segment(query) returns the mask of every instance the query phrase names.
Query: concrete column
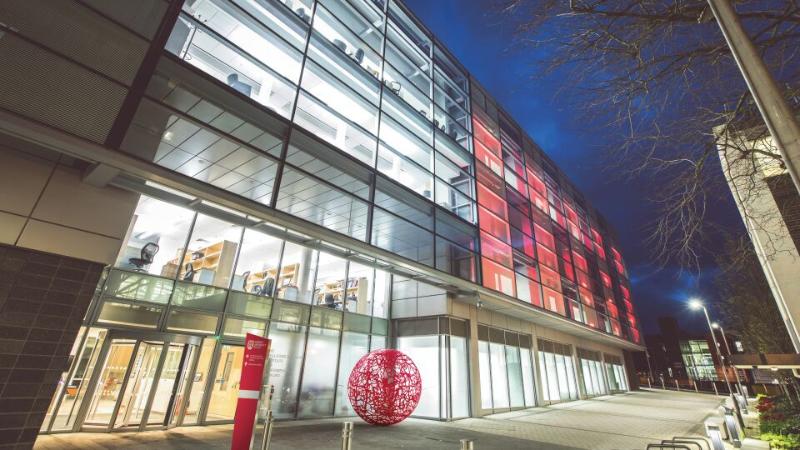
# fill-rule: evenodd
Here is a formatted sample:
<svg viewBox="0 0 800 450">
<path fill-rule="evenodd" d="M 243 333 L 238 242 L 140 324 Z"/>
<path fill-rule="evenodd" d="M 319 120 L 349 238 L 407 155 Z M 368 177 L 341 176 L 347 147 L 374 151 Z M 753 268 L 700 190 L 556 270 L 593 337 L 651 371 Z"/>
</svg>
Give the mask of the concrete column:
<svg viewBox="0 0 800 450">
<path fill-rule="evenodd" d="M 478 316 L 477 307 L 473 305 L 469 305 L 469 332 L 468 349 L 470 377 L 471 382 L 470 385 L 471 413 L 473 417 L 479 417 L 483 415 L 481 411 L 481 382 L 489 382 L 487 381 L 482 381 L 480 377 L 479 357 L 478 348 Z"/>
</svg>

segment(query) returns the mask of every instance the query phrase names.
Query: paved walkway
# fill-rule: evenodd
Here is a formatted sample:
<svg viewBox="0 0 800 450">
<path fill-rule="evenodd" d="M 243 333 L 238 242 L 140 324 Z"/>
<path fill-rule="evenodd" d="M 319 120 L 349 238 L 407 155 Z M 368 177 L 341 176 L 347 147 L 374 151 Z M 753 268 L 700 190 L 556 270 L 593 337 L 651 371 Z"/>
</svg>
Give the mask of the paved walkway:
<svg viewBox="0 0 800 450">
<path fill-rule="evenodd" d="M 459 449 L 459 439 L 474 439 L 476 450 L 537 449 L 567 450 L 572 449 L 613 450 L 644 449 L 647 444 L 678 435 L 697 435 L 703 432 L 702 422 L 710 414 L 714 413 L 723 398 L 702 394 L 652 391 L 642 391 L 493 415 L 478 419 L 466 419 L 448 423 L 410 419 L 392 427 L 373 427 L 359 421 L 355 425 L 353 450 L 401 449 L 450 450 Z M 184 450 L 228 449 L 230 444 L 231 425 L 221 425 L 136 433 L 83 433 L 40 436 L 34 448 L 38 450 L 91 450 L 108 449 L 141 450 L 165 449 Z M 332 450 L 340 448 L 341 420 L 329 420 L 281 422 L 276 425 L 271 446 L 273 450 L 307 449 Z"/>
</svg>

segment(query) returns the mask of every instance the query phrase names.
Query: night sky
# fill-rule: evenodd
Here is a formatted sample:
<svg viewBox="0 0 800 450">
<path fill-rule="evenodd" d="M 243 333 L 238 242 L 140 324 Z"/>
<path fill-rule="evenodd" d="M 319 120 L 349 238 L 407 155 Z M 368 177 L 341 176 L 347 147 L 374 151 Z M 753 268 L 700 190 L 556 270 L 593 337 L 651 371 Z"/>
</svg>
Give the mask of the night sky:
<svg viewBox="0 0 800 450">
<path fill-rule="evenodd" d="M 513 39 L 511 28 L 502 26 L 502 19 L 488 14 L 485 5 L 490 2 L 479 0 L 404 0 L 414 12 L 575 183 L 588 199 L 609 221 L 618 233 L 621 249 L 630 273 L 635 306 L 646 334 L 657 332 L 656 320 L 659 316 L 670 315 L 677 317 L 687 329 L 702 332 L 706 326 L 700 315 L 687 309 L 685 300 L 692 296 L 701 296 L 713 312 L 714 295 L 713 278 L 716 268 L 711 254 L 702 256 L 700 273 L 682 271 L 677 267 L 667 267 L 659 270 L 654 264 L 644 241 L 647 234 L 646 225 L 653 221 L 656 213 L 654 205 L 648 202 L 647 193 L 659 188 L 655 179 L 625 180 L 603 169 L 605 161 L 598 144 L 614 142 L 616 131 L 608 128 L 605 135 L 581 127 L 575 111 L 568 100 L 569 92 L 554 94 L 564 83 L 556 78 L 530 80 L 536 72 L 535 59 L 541 56 L 512 49 Z M 718 204 L 711 214 L 739 228 L 741 222 L 731 198 L 727 204 Z"/>
</svg>

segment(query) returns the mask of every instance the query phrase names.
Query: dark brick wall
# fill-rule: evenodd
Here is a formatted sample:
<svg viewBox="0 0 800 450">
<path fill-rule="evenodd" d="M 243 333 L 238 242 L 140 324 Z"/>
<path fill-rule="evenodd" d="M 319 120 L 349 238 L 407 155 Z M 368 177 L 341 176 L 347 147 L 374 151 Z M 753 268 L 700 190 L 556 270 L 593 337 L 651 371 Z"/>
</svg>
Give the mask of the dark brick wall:
<svg viewBox="0 0 800 450">
<path fill-rule="evenodd" d="M 69 353 L 104 267 L 97 263 L 0 244 L 0 449 L 30 449 L 33 445 L 61 373 L 66 369 Z"/>
</svg>

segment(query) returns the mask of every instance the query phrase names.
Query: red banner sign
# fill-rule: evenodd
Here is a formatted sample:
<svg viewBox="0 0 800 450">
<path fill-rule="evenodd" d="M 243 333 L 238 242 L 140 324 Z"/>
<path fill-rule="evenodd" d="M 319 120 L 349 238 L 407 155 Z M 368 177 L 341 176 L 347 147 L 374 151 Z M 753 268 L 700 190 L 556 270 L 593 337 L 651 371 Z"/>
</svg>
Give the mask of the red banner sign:
<svg viewBox="0 0 800 450">
<path fill-rule="evenodd" d="M 271 343 L 269 339 L 247 333 L 245 340 L 245 347 L 239 389 L 239 394 L 234 419 L 234 426 L 232 439 L 231 450 L 250 450 L 258 405 L 259 394 L 262 386 L 263 374 Z"/>
</svg>

